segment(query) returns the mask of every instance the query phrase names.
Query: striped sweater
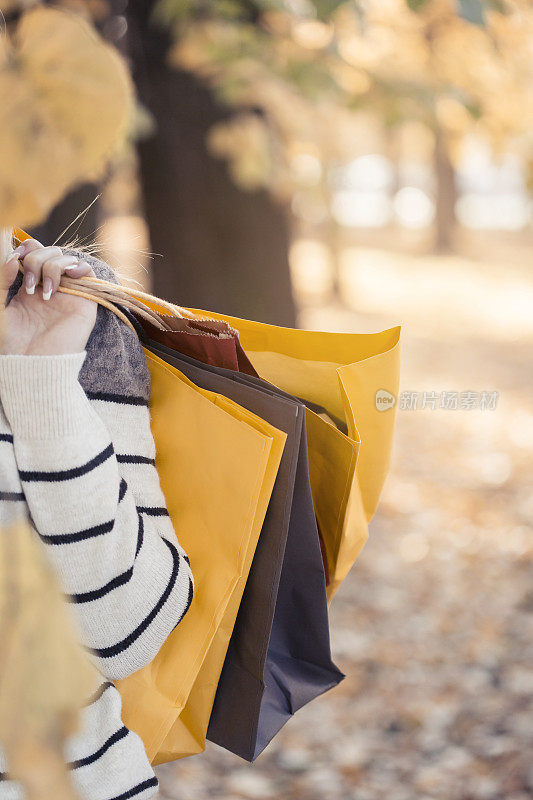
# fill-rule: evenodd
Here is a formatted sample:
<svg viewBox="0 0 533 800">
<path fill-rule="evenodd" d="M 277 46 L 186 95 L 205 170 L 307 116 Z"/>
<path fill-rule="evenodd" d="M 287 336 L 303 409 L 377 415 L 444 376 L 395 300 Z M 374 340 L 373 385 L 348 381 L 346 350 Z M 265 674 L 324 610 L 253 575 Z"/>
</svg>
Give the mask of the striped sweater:
<svg viewBox="0 0 533 800">
<path fill-rule="evenodd" d="M 129 675 L 149 663 L 188 609 L 195 589 L 188 557 L 179 543 L 167 511 L 155 464 L 155 444 L 151 434 L 148 403 L 151 384 L 144 354 L 135 335 L 110 312 L 99 306 L 95 327 L 83 353 L 55 356 L 0 355 L 0 526 L 26 513 L 49 557 L 68 602 L 72 604 L 82 641 L 102 676 L 102 685 L 82 710 L 80 730 L 66 741 L 64 754 L 74 786 L 82 800 L 143 800 L 157 793 L 157 781 L 138 736 L 125 728 L 121 720 L 121 698 L 112 681 Z M 0 750 L 0 800 L 19 800 L 25 794 L 9 775 L 9 768 Z M 98 277 L 115 280 L 112 271 L 100 260 L 85 256 Z M 17 280 L 9 296 L 18 288 Z"/>
</svg>

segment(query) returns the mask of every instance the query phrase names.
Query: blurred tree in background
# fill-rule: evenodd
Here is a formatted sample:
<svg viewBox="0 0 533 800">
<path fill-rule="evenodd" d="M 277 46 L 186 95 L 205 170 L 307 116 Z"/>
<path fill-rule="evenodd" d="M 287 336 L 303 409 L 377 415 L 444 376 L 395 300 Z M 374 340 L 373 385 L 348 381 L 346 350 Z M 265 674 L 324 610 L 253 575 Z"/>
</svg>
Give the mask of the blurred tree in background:
<svg viewBox="0 0 533 800">
<path fill-rule="evenodd" d="M 531 153 L 533 8 L 526 2 L 483 2 L 479 0 L 368 0 L 360 2 L 279 2 L 275 0 L 219 2 L 160 0 L 156 17 L 171 26 L 176 43 L 169 57 L 172 62 L 201 76 L 227 104 L 240 109 L 240 118 L 212 131 L 210 149 L 230 160 L 234 177 L 244 187 L 268 186 L 278 197 L 289 198 L 309 176 L 301 167 L 306 154 L 319 159 L 322 169 L 345 162 L 362 150 L 353 129 L 355 118 L 363 112 L 372 112 L 386 130 L 394 131 L 407 121 L 421 123 L 433 137 L 437 215 L 436 246 L 450 248 L 456 196 L 454 170 L 465 137 L 475 131 L 486 137 L 497 150 L 512 143 Z"/>
<path fill-rule="evenodd" d="M 495 153 L 512 147 L 531 163 L 533 7 L 525 0 L 315 0 L 62 0 L 61 4 L 90 16 L 100 31 L 129 57 L 142 108 L 150 114 L 151 130 L 137 141 L 140 186 L 152 250 L 165 257 L 153 265 L 154 290 L 172 300 L 284 324 L 295 324 L 287 257 L 290 234 L 290 211 L 301 205 L 325 208 L 325 234 L 334 253 L 339 230 L 331 210 L 340 168 L 369 149 L 368 133 L 361 132 L 361 122 L 371 120 L 389 156 L 396 159 L 414 126 L 425 132 L 432 151 L 436 211 L 434 245 L 439 251 L 452 248 L 457 194 L 455 170 L 465 142 L 474 132 L 489 142 Z M 35 234 L 51 242 L 97 192 L 94 185 L 76 190 Z M 97 228 L 95 206 L 79 230 L 88 235 Z"/>
<path fill-rule="evenodd" d="M 164 255 L 164 261 L 154 264 L 153 283 L 155 293 L 185 305 L 214 309 L 290 326 L 295 324 L 295 311 L 292 295 L 288 262 L 289 232 L 287 215 L 282 207 L 274 202 L 263 186 L 248 194 L 233 182 L 223 162 L 210 154 L 206 142 L 211 128 L 232 118 L 231 111 L 217 100 L 195 75 L 176 68 L 167 60 L 172 41 L 165 26 L 150 25 L 152 4 L 130 0 L 127 11 L 130 48 L 134 67 L 133 72 L 141 100 L 156 122 L 153 134 L 138 143 L 139 172 L 146 219 L 148 223 L 152 249 Z"/>
</svg>

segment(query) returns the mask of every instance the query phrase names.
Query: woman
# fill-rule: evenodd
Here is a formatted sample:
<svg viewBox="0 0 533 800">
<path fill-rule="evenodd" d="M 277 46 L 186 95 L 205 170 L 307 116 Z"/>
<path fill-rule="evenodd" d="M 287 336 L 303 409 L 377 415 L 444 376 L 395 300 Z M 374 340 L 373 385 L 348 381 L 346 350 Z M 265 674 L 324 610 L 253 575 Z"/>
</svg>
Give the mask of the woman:
<svg viewBox="0 0 533 800">
<path fill-rule="evenodd" d="M 28 240 L 11 252 L 11 232 L 4 232 L 0 246 L 0 304 L 5 305 L 0 343 L 0 526 L 25 513 L 45 548 L 69 602 L 73 604 L 83 642 L 105 680 L 82 712 L 80 731 L 66 742 L 65 755 L 75 789 L 83 800 L 103 800 L 153 797 L 158 784 L 139 737 L 122 725 L 120 696 L 112 681 L 127 676 L 150 662 L 191 605 L 194 583 L 187 555 L 175 537 L 154 463 L 155 447 L 150 428 L 148 407 L 150 379 L 143 351 L 134 333 L 112 313 L 90 301 L 56 292 L 63 272 L 73 277 L 89 275 L 116 281 L 110 267 L 90 256 Z M 11 778 L 0 752 L 0 800 L 15 800 L 25 795 Z M 18 269 L 23 263 L 24 279 Z"/>
</svg>

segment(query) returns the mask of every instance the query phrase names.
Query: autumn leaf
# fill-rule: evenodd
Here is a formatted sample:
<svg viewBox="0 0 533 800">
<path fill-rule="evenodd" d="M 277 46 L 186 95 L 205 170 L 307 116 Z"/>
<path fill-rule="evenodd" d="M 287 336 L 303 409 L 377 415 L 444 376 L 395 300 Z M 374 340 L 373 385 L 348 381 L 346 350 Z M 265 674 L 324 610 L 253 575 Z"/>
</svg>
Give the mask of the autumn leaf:
<svg viewBox="0 0 533 800">
<path fill-rule="evenodd" d="M 77 15 L 52 8 L 37 7 L 23 14 L 12 40 L 7 35 L 0 38 L 0 94 L 4 121 L 0 129 L 0 226 L 30 226 L 41 220 L 66 191 L 83 180 L 95 179 L 102 171 L 114 148 L 123 141 L 132 115 L 133 92 L 127 68 L 115 49 L 103 42 L 90 24 Z"/>
<path fill-rule="evenodd" d="M 12 527 L 0 529 L 0 636 L 2 643 L 0 654 L 0 741 L 6 753 L 10 773 L 26 787 L 28 797 L 37 797 L 41 800 L 70 800 L 75 797 L 69 779 L 62 753 L 63 742 L 76 728 L 78 711 L 98 685 L 98 676 L 77 641 L 75 625 L 36 535 L 27 523 L 20 522 Z"/>
</svg>

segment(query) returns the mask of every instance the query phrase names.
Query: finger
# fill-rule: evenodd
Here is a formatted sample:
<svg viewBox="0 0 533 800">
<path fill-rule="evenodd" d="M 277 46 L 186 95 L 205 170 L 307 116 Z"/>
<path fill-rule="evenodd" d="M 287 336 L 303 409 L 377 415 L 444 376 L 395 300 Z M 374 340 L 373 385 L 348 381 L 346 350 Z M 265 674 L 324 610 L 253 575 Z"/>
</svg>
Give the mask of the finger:
<svg viewBox="0 0 533 800">
<path fill-rule="evenodd" d="M 79 262 L 76 256 L 72 255 L 63 255 L 54 257 L 45 261 L 42 267 L 43 300 L 49 300 L 52 295 L 57 291 L 60 282 L 61 276 L 68 268 L 78 266 Z"/>
<path fill-rule="evenodd" d="M 42 246 L 37 240 L 29 238 L 17 246 L 9 256 L 4 264 L 0 266 L 0 301 L 1 307 L 4 307 L 7 300 L 7 296 L 9 289 L 15 278 L 20 267 L 22 258 L 31 251 Z"/>
<path fill-rule="evenodd" d="M 68 277 L 77 278 L 88 276 L 94 276 L 94 272 L 88 263 L 82 260 L 75 266 L 66 268 L 65 271 Z"/>
<path fill-rule="evenodd" d="M 30 238 L 25 240 L 15 249 L 15 253 L 19 253 L 21 263 L 23 263 L 25 257 L 33 251 L 39 249 L 43 249 L 44 247 L 41 243 L 34 239 Z M 24 272 L 23 284 L 28 294 L 33 294 L 35 290 L 35 286 L 37 282 L 36 276 L 30 271 L 27 272 L 25 267 Z"/>
<path fill-rule="evenodd" d="M 0 266 L 0 308 L 6 307 L 5 306 L 9 289 L 16 277 L 19 270 L 20 264 L 17 255 L 14 255 L 9 257 L 7 261 Z"/>
<path fill-rule="evenodd" d="M 28 245 L 32 248 L 25 254 L 21 258 L 24 269 L 24 285 L 28 294 L 34 294 L 35 286 L 41 281 L 42 268 L 44 264 L 48 259 L 62 255 L 61 247 L 55 246 L 44 247 L 40 243 L 36 242 L 36 246 Z"/>
<path fill-rule="evenodd" d="M 30 252 L 35 249 L 44 247 L 37 239 L 28 238 L 22 242 L 15 248 L 14 252 L 19 253 L 23 257 Z"/>
<path fill-rule="evenodd" d="M 51 259 L 43 264 L 42 271 L 42 297 L 44 301 L 48 301 L 51 297 L 53 292 L 57 291 L 61 276 L 61 269 L 58 265 L 54 264 Z"/>
<path fill-rule="evenodd" d="M 29 238 L 22 242 L 14 249 L 13 253 L 13 257 L 17 257 L 19 264 L 18 268 L 20 268 L 20 264 L 25 256 L 27 254 L 33 250 L 42 246 L 38 241 L 34 239 Z M 29 282 L 33 285 L 33 275 Z M 7 260 L 11 260 L 12 256 Z M 6 297 L 4 300 L 5 305 L 5 301 Z"/>
</svg>

